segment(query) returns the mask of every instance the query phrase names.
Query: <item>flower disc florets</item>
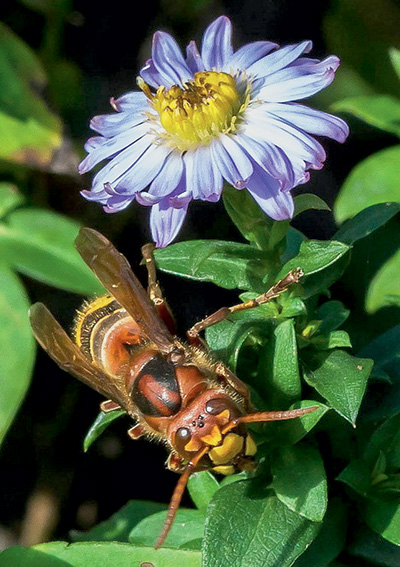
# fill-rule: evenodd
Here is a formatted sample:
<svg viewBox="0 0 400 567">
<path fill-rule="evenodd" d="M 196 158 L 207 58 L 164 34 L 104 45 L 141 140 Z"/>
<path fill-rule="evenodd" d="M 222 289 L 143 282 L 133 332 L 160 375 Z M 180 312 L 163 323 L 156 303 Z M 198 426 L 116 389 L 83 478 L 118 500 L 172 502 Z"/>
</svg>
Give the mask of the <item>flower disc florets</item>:
<svg viewBox="0 0 400 567">
<path fill-rule="evenodd" d="M 155 32 L 153 39 L 152 57 L 141 70 L 139 84 L 141 91 L 129 93 L 111 102 L 116 114 L 93 117 L 90 127 L 100 135 L 89 139 L 85 147 L 89 155 L 80 163 L 80 172 L 85 173 L 106 159 L 110 160 L 94 177 L 91 190 L 81 192 L 88 199 L 102 203 L 106 212 L 116 212 L 125 208 L 134 200 L 151 208 L 150 223 L 153 237 L 158 247 L 166 246 L 175 238 L 184 220 L 189 203 L 194 199 L 216 201 L 220 198 L 224 181 L 239 189 L 247 188 L 260 207 L 272 218 L 278 220 L 292 218 L 294 207 L 290 190 L 309 179 L 309 170 L 321 168 L 326 157 L 323 147 L 313 136 L 322 134 L 343 143 L 349 132 L 344 121 L 332 115 L 306 107 L 293 101 L 311 96 L 331 83 L 340 60 L 332 55 L 321 61 L 303 56 L 311 50 L 312 42 L 306 41 L 281 48 L 276 44 L 266 41 L 253 42 L 234 51 L 231 44 L 231 21 L 222 15 L 206 29 L 200 51 L 193 41 L 188 45 L 185 58 L 174 39 L 166 32 Z"/>
<path fill-rule="evenodd" d="M 206 71 L 195 73 L 193 79 L 183 83 L 182 87 L 175 85 L 169 88 L 160 86 L 154 95 L 147 84 L 140 77 L 137 83 L 149 99 L 151 107 L 157 112 L 159 121 L 164 130 L 157 133 L 173 147 L 183 151 L 200 144 L 208 144 L 213 137 L 217 137 L 222 133 L 227 134 L 234 131 L 236 122 L 240 112 L 245 108 L 246 97 L 238 92 L 235 80 L 233 76 L 224 72 Z M 149 118 L 154 119 L 153 115 L 149 112 Z"/>
</svg>

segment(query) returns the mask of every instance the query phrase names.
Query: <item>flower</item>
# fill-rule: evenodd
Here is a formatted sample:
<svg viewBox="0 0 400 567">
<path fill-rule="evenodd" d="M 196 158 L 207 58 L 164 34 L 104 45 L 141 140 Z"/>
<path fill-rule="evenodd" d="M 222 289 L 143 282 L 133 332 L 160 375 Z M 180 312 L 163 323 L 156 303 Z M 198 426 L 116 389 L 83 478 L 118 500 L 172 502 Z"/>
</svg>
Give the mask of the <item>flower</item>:
<svg viewBox="0 0 400 567">
<path fill-rule="evenodd" d="M 313 48 L 310 40 L 280 48 L 276 43 L 265 41 L 252 42 L 234 51 L 231 44 L 232 25 L 229 19 L 221 15 L 205 30 L 200 51 L 192 40 L 187 47 L 185 58 L 173 37 L 161 31 L 154 33 L 151 58 L 141 70 L 138 82 L 141 91 L 131 92 L 109 102 L 117 113 L 93 117 L 90 127 L 100 135 L 89 139 L 85 146 L 88 154 L 79 167 L 80 173 L 85 173 L 104 160 L 110 160 L 94 177 L 91 191 L 82 191 L 84 198 L 102 203 L 106 212 L 116 212 L 125 208 L 134 200 L 151 208 L 150 222 L 153 239 L 158 247 L 165 247 L 176 237 L 183 223 L 191 199 L 216 201 L 220 198 L 224 180 L 237 189 L 247 189 L 262 209 L 275 220 L 292 218 L 294 207 L 290 190 L 309 179 L 309 169 L 321 169 L 326 156 L 324 148 L 312 135 L 327 136 L 343 143 L 349 133 L 346 123 L 338 117 L 292 102 L 313 95 L 331 83 L 340 61 L 335 55 L 321 61 L 302 56 Z"/>
</svg>

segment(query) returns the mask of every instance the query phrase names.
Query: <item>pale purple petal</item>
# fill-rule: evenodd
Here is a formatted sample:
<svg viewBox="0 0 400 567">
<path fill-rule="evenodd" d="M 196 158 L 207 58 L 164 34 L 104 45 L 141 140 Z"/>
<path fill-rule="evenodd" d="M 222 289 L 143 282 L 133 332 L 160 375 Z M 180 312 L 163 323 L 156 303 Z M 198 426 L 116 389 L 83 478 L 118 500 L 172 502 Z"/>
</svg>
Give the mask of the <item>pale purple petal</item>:
<svg viewBox="0 0 400 567">
<path fill-rule="evenodd" d="M 187 209 L 189 202 L 180 208 L 175 208 L 171 206 L 169 198 L 165 198 L 159 203 L 152 205 L 150 217 L 150 225 L 152 236 L 157 248 L 164 248 L 173 240 L 174 240 L 180 230 L 186 216 Z"/>
<path fill-rule="evenodd" d="M 186 62 L 188 66 L 193 73 L 200 72 L 205 70 L 205 66 L 200 54 L 197 46 L 195 41 L 191 41 L 186 48 L 186 52 L 187 56 L 186 58 Z"/>
<path fill-rule="evenodd" d="M 169 195 L 174 191 L 180 182 L 183 174 L 184 169 L 183 158 L 181 152 L 175 152 L 170 153 L 159 173 L 152 182 L 148 191 L 151 196 L 159 199 Z"/>
<path fill-rule="evenodd" d="M 243 46 L 236 51 L 232 56 L 229 62 L 229 66 L 234 72 L 249 68 L 252 65 L 274 49 L 279 47 L 279 45 L 275 43 L 267 41 L 257 41 Z"/>
<path fill-rule="evenodd" d="M 292 189 L 295 185 L 296 179 L 295 172 L 292 163 L 283 151 L 279 148 L 261 139 L 256 140 L 248 136 L 242 134 L 237 136 L 237 141 L 253 160 L 275 179 L 279 180 L 283 191 Z"/>
<path fill-rule="evenodd" d="M 320 168 L 326 156 L 325 152 L 320 143 L 310 136 L 302 131 L 295 128 L 285 121 L 269 114 L 266 109 L 268 109 L 268 104 L 259 107 L 250 120 L 242 132 L 246 135 L 260 141 L 265 140 L 267 131 L 268 141 L 282 149 L 291 160 L 292 156 L 312 164 L 314 168 Z"/>
<path fill-rule="evenodd" d="M 244 188 L 248 179 L 251 175 L 253 170 L 252 162 L 240 146 L 234 141 L 233 137 L 223 134 L 217 140 L 213 141 L 210 146 L 215 166 L 218 167 L 223 177 L 232 185 L 238 189 Z"/>
<path fill-rule="evenodd" d="M 150 184 L 159 173 L 166 159 L 172 151 L 172 148 L 165 146 L 159 146 L 153 143 L 138 159 L 129 169 L 126 173 L 114 182 L 113 188 L 117 194 L 133 194 L 142 190 Z"/>
<path fill-rule="evenodd" d="M 160 74 L 157 70 L 152 59 L 148 59 L 144 67 L 140 71 L 140 75 L 143 80 L 150 86 L 156 89 L 161 86 L 163 86 L 163 82 L 162 78 Z"/>
<path fill-rule="evenodd" d="M 159 73 L 164 86 L 168 88 L 176 84 L 182 86 L 182 84 L 194 76 L 184 59 L 181 51 L 176 41 L 168 33 L 159 31 L 154 34 L 153 39 L 152 59 L 155 67 Z"/>
<path fill-rule="evenodd" d="M 152 136 L 145 135 L 133 144 L 121 152 L 98 172 L 93 179 L 92 190 L 95 192 L 103 190 L 104 183 L 109 183 L 112 185 L 133 166 L 136 162 L 153 143 L 154 141 Z"/>
<path fill-rule="evenodd" d="M 90 170 L 103 160 L 113 158 L 114 156 L 133 144 L 147 133 L 148 125 L 139 124 L 141 125 L 126 130 L 124 133 L 112 138 L 100 138 L 103 140 L 102 144 L 96 141 L 97 147 L 91 149 L 87 156 L 79 165 L 79 173 L 82 174 L 87 172 Z"/>
<path fill-rule="evenodd" d="M 193 199 L 200 199 L 214 202 L 219 199 L 222 191 L 223 179 L 218 167 L 213 162 L 211 154 L 208 146 L 201 146 L 191 151 L 186 152 L 184 157 L 186 173 L 186 185 L 193 195 Z"/>
<path fill-rule="evenodd" d="M 134 198 L 131 196 L 128 197 L 115 195 L 108 198 L 107 203 L 103 207 L 104 212 L 108 213 L 112 213 L 119 212 L 123 210 L 129 206 Z"/>
<path fill-rule="evenodd" d="M 145 95 L 142 91 L 133 91 L 125 94 L 116 99 L 112 98 L 110 100 L 111 105 L 115 108 L 120 112 L 140 112 L 146 110 L 148 107 L 148 103 L 147 99 Z"/>
<path fill-rule="evenodd" d="M 280 80 L 277 73 L 271 77 L 271 84 L 262 87 L 257 95 L 265 101 L 274 102 L 287 102 L 302 99 L 313 95 L 329 85 L 334 80 L 335 74 L 335 69 L 329 65 L 324 66 L 318 66 L 318 72 L 313 72 L 311 67 L 309 73 L 304 73 L 301 66 L 296 66 L 285 69 Z"/>
<path fill-rule="evenodd" d="M 145 121 L 146 117 L 143 113 L 145 109 L 143 107 L 143 111 L 135 112 L 122 112 L 113 114 L 94 116 L 90 122 L 90 128 L 107 138 L 114 137 L 132 127 Z M 148 108 L 146 104 L 146 111 Z"/>
<path fill-rule="evenodd" d="M 308 133 L 316 135 L 327 136 L 341 143 L 345 141 L 349 133 L 348 125 L 342 119 L 322 111 L 315 110 L 300 104 L 292 103 L 283 104 L 281 103 L 272 103 L 268 105 L 268 112 L 277 116 Z"/>
<path fill-rule="evenodd" d="M 247 69 L 248 73 L 253 75 L 256 77 L 266 77 L 287 66 L 299 57 L 303 53 L 308 53 L 312 48 L 312 41 L 304 41 L 298 44 L 288 45 L 278 50 L 271 54 L 267 55 L 252 65 Z"/>
<path fill-rule="evenodd" d="M 279 182 L 272 177 L 258 166 L 255 166 L 254 171 L 247 185 L 248 190 L 259 205 L 266 214 L 275 220 L 283 220 L 292 218 L 294 211 L 294 206 L 293 199 L 290 192 L 283 192 L 279 190 Z"/>
<path fill-rule="evenodd" d="M 229 19 L 225 16 L 220 16 L 207 28 L 204 34 L 202 42 L 201 56 L 205 66 L 209 70 L 215 69 L 218 71 L 225 70 L 225 67 L 228 66 L 233 52 L 231 41 L 232 29 L 232 25 Z"/>
</svg>

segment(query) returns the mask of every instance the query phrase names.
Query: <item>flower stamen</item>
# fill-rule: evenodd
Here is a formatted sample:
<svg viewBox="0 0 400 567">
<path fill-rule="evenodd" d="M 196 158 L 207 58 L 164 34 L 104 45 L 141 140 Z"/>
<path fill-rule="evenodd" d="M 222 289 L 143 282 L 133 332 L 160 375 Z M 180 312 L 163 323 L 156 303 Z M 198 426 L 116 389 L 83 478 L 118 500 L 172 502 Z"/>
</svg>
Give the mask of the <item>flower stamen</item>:
<svg viewBox="0 0 400 567">
<path fill-rule="evenodd" d="M 234 77 L 227 73 L 212 71 L 196 72 L 192 81 L 187 81 L 182 87 L 175 85 L 167 89 L 162 86 L 157 89 L 156 93 L 152 93 L 146 83 L 141 79 L 138 84 L 146 95 L 152 108 L 158 113 L 157 117 L 164 129 L 164 132 L 157 132 L 160 136 L 168 139 L 173 146 L 183 151 L 194 145 L 207 144 L 221 133 L 227 133 L 234 130 L 238 115 L 247 106 L 246 102 L 238 91 Z M 149 114 L 149 118 L 154 120 L 154 115 Z"/>
</svg>

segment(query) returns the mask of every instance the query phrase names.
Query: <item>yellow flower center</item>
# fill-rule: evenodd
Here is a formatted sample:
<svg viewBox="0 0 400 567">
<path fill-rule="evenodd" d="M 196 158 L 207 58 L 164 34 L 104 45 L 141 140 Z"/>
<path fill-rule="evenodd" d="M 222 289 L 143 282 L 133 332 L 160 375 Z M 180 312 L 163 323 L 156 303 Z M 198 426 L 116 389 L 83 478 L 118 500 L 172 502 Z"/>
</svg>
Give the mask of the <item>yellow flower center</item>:
<svg viewBox="0 0 400 567">
<path fill-rule="evenodd" d="M 160 86 L 154 95 L 148 86 L 142 79 L 138 78 L 138 84 L 148 98 L 153 109 L 158 113 L 160 122 L 165 131 L 161 136 L 167 138 L 173 146 L 184 151 L 194 145 L 207 144 L 221 133 L 227 133 L 235 130 L 235 124 L 238 115 L 244 108 L 243 101 L 236 87 L 235 79 L 230 75 L 222 72 L 209 71 L 196 73 L 193 80 L 184 84 L 183 88 L 175 85 L 168 89 Z M 149 114 L 150 120 L 155 118 Z"/>
</svg>

